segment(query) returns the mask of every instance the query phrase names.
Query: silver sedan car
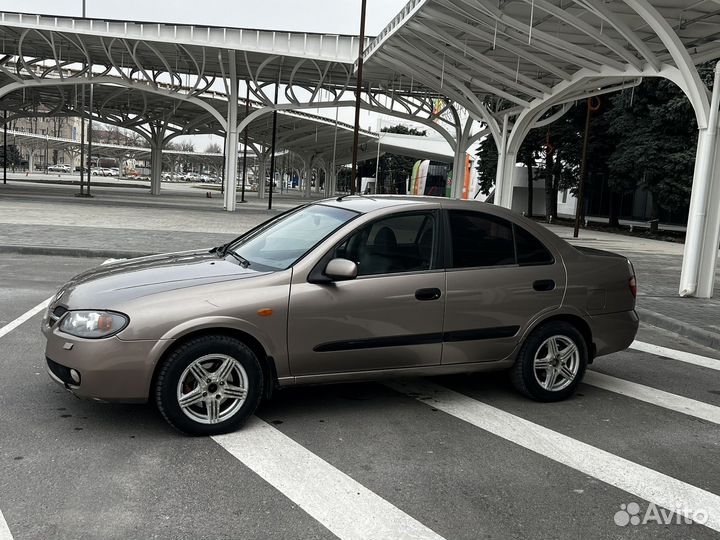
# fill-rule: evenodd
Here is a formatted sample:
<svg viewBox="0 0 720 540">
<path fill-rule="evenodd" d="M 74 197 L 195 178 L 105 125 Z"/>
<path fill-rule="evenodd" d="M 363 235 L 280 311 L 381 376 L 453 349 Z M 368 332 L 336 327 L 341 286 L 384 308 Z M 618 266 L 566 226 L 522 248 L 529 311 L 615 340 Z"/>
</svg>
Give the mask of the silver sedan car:
<svg viewBox="0 0 720 540">
<path fill-rule="evenodd" d="M 226 244 L 212 249 L 168 254 L 111 263 L 79 275 L 63 286 L 51 303 L 43 321 L 48 372 L 54 380 L 75 395 L 98 401 L 155 402 L 167 421 L 181 431 L 199 436 L 236 430 L 275 389 L 300 384 L 501 370 L 508 370 L 517 390 L 538 401 L 557 401 L 572 395 L 593 358 L 629 347 L 639 327 L 635 307 L 636 286 L 633 266 L 624 256 L 572 246 L 540 225 L 502 208 L 477 202 L 421 197 L 352 197 L 316 201 L 279 215 Z"/>
</svg>

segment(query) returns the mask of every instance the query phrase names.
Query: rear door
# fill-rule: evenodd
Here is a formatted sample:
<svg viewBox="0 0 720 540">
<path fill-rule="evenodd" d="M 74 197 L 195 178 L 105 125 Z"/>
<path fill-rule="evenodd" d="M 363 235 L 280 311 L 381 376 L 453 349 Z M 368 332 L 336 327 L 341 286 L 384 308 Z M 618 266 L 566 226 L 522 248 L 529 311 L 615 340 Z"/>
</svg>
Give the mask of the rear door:
<svg viewBox="0 0 720 540">
<path fill-rule="evenodd" d="M 564 268 L 559 258 L 523 227 L 492 214 L 465 210 L 448 210 L 446 214 L 448 223 L 446 240 L 448 244 L 447 257 L 446 309 L 442 363 L 447 364 L 501 360 L 511 354 L 517 343 L 517 337 L 531 321 L 543 313 L 558 308 L 562 301 L 566 281 Z"/>
</svg>

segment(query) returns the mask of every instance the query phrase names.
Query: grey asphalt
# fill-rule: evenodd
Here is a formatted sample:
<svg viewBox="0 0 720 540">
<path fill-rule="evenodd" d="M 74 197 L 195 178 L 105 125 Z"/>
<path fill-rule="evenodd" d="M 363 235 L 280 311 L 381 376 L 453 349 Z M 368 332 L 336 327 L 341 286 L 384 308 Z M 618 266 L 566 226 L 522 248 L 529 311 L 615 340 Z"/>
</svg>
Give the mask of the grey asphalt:
<svg viewBox="0 0 720 540">
<path fill-rule="evenodd" d="M 45 374 L 39 314 L 0 340 L 0 367 L 4 376 L 0 399 L 0 508 L 15 539 L 76 538 L 330 538 L 333 534 L 211 440 L 182 437 L 167 426 L 153 406 L 109 405 L 80 401 L 58 388 Z M 648 525 L 620 528 L 612 520 L 622 504 L 639 498 L 475 427 L 376 382 L 285 389 L 258 410 L 258 416 L 295 441 L 446 538 L 712 538 L 718 534 L 699 525 Z M 435 382 L 508 412 L 720 495 L 720 431 L 717 425 L 584 384 L 575 398 L 557 404 L 538 404 L 516 395 L 503 374 L 435 378 Z M 70 276 L 100 262 L 96 259 L 1 254 L 0 259 L 0 328 L 48 297 Z M 598 359 L 591 369 L 720 407 L 720 388 L 717 371 L 634 351 L 627 351 Z M 638 339 L 720 359 L 718 353 L 653 328 L 642 328 Z M 322 490 L 322 478 L 307 487 Z"/>
</svg>

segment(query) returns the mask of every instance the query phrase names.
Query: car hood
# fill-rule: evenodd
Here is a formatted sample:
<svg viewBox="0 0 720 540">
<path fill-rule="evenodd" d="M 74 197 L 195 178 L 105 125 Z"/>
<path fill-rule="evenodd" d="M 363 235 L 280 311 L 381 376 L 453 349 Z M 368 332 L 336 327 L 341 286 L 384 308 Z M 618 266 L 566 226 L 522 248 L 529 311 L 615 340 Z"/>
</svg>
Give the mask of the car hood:
<svg viewBox="0 0 720 540">
<path fill-rule="evenodd" d="M 77 275 L 60 290 L 52 303 L 63 305 L 70 309 L 112 309 L 114 305 L 145 296 L 162 292 L 231 280 L 251 278 L 268 273 L 241 267 L 235 260 L 226 259 L 206 250 L 172 253 L 112 262 Z"/>
</svg>

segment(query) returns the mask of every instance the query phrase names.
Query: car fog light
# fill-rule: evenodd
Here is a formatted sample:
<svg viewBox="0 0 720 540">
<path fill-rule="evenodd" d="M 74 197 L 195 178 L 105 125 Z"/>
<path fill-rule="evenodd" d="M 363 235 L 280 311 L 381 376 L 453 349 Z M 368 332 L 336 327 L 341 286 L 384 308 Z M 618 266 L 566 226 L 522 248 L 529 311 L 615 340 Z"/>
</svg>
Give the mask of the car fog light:
<svg viewBox="0 0 720 540">
<path fill-rule="evenodd" d="M 78 384 L 79 384 L 81 379 L 80 376 L 79 372 L 78 372 L 74 369 L 70 369 L 70 376 L 75 383 Z"/>
</svg>

